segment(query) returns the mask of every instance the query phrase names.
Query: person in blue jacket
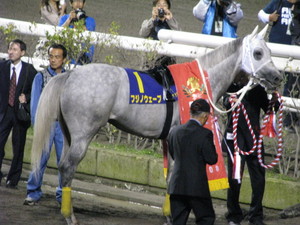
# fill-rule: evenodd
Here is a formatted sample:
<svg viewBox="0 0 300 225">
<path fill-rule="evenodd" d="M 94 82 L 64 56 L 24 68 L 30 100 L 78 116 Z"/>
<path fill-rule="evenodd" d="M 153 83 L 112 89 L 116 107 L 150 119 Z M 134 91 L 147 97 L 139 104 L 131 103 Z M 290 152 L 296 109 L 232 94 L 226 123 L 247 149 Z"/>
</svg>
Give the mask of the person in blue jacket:
<svg viewBox="0 0 300 225">
<path fill-rule="evenodd" d="M 49 66 L 44 70 L 40 72 L 36 75 L 32 85 L 31 100 L 30 108 L 31 112 L 31 118 L 32 124 L 34 124 L 38 103 L 43 89 L 52 77 L 53 77 L 60 73 L 65 72 L 65 70 L 63 67 L 67 57 L 67 50 L 63 45 L 59 44 L 52 44 L 48 49 L 48 53 L 50 66 Z M 29 176 L 27 186 L 27 196 L 24 202 L 24 205 L 34 205 L 40 200 L 42 196 L 42 192 L 41 187 L 42 185 L 43 175 L 50 157 L 50 152 L 48 153 L 43 152 L 40 164 L 40 174 L 36 174 L 32 171 Z M 49 144 L 51 149 L 53 143 L 55 144 L 57 164 L 58 165 L 62 154 L 63 144 L 63 135 L 58 120 L 55 123 L 54 129 L 51 131 Z M 59 175 L 59 185 L 56 190 L 56 198 L 59 203 L 61 202 L 62 192 L 62 187 Z"/>
<path fill-rule="evenodd" d="M 70 2 L 72 9 L 70 13 L 68 14 L 63 15 L 60 19 L 58 26 L 74 28 L 74 22 L 76 22 L 79 20 L 84 20 L 85 24 L 85 29 L 89 31 L 95 31 L 96 29 L 96 24 L 95 19 L 86 15 L 86 13 L 83 9 L 85 5 L 85 0 L 70 0 Z M 89 52 L 85 53 L 75 62 L 74 58 L 71 63 L 76 64 L 80 65 L 90 63 L 92 62 L 95 48 L 96 47 L 92 45 L 89 50 Z"/>
<path fill-rule="evenodd" d="M 198 19 L 203 22 L 204 22 L 202 32 L 203 34 L 207 34 L 227 37 L 234 38 L 238 37 L 236 32 L 238 24 L 243 17 L 243 12 L 241 8 L 241 4 L 236 3 L 231 0 L 200 0 L 198 4 L 193 8 L 193 15 Z"/>
<path fill-rule="evenodd" d="M 153 0 L 152 5 L 151 18 L 143 21 L 139 33 L 139 35 L 144 38 L 149 38 L 154 40 L 158 40 L 158 34 L 159 30 L 163 29 L 174 30 L 180 30 L 179 25 L 173 14 L 171 10 L 171 0 Z M 175 57 L 171 57 L 164 55 L 159 55 L 152 60 L 148 59 L 144 62 L 143 69 L 150 69 L 161 66 L 166 66 L 177 63 Z"/>
</svg>

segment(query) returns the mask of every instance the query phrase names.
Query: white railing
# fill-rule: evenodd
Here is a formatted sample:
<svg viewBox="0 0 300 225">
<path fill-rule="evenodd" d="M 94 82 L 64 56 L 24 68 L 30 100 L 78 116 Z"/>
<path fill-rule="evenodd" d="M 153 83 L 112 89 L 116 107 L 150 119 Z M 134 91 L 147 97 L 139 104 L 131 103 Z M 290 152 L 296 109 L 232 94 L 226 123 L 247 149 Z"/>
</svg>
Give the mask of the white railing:
<svg viewBox="0 0 300 225">
<path fill-rule="evenodd" d="M 201 34 L 186 32 L 179 31 L 169 30 L 164 29 L 159 31 L 158 36 L 161 41 L 168 43 L 172 43 L 188 45 L 200 47 L 201 46 L 205 46 L 212 49 L 216 48 L 229 42 L 233 40 L 233 38 L 229 38 L 217 36 Z M 279 70 L 287 70 L 287 71 L 300 73 L 300 46 L 270 43 L 266 42 L 267 46 L 270 48 L 273 62 Z"/>
<path fill-rule="evenodd" d="M 114 45 L 124 49 L 148 52 L 155 51 L 159 54 L 182 57 L 193 58 L 205 54 L 215 48 L 232 40 L 231 38 L 227 38 L 179 31 L 161 30 L 158 35 L 162 41 L 149 40 L 142 38 L 123 36 L 118 36 L 109 34 L 85 31 L 82 35 L 91 35 L 94 44 Z M 293 72 L 300 72 L 300 47 L 267 43 L 268 47 L 271 49 L 272 59 L 279 70 L 287 70 Z M 12 23 L 16 28 L 17 32 L 28 35 L 32 35 L 41 37 L 45 37 L 47 32 L 53 34 L 63 28 L 42 24 L 35 24 L 23 21 L 0 18 L 0 26 L 6 26 Z M 283 97 L 285 110 L 294 111 L 300 108 L 300 100 L 286 97 Z M 37 70 L 41 70 L 40 65 L 48 65 L 47 61 L 40 59 L 24 57 L 23 60 L 31 62 Z M 7 58 L 7 54 L 4 53 L 0 53 L 0 58 Z"/>
<path fill-rule="evenodd" d="M 84 31 L 83 35 L 89 36 L 93 39 L 92 44 L 102 44 L 110 46 L 115 45 L 121 48 L 131 50 L 142 51 L 147 52 L 156 51 L 160 54 L 185 57 L 191 58 L 195 58 L 199 55 L 207 53 L 210 49 L 203 47 L 188 46 L 180 44 L 175 44 L 171 46 L 169 44 L 160 42 L 161 41 L 148 40 L 143 38 L 139 38 L 126 36 L 119 36 L 108 34 L 96 32 Z M 60 27 L 42 24 L 35 24 L 28 22 L 23 21 L 0 18 L 0 26 L 6 26 L 12 23 L 16 28 L 17 32 L 28 35 L 38 36 L 41 37 L 45 37 L 47 31 L 49 34 L 53 34 L 59 30 L 64 28 Z"/>
<path fill-rule="evenodd" d="M 225 44 L 230 41 L 234 40 L 234 38 L 229 38 L 217 36 L 201 34 L 187 32 L 170 30 L 165 29 L 159 31 L 158 36 L 160 40 L 165 42 L 196 46 L 205 46 L 209 48 L 215 48 Z M 300 59 L 300 46 L 285 45 L 281 44 L 269 43 L 267 41 L 267 45 L 271 50 L 273 56 L 287 58 Z"/>
<path fill-rule="evenodd" d="M 186 32 L 165 30 L 161 30 L 158 35 L 163 40 L 168 42 L 158 41 L 126 36 L 119 36 L 96 32 L 85 31 L 82 35 L 90 35 L 93 40 L 93 44 L 115 45 L 124 49 L 148 52 L 155 51 L 159 54 L 182 57 L 193 58 L 203 55 L 222 44 L 223 44 L 233 39 Z M 292 72 L 300 72 L 300 47 L 294 46 L 274 44 L 268 43 L 268 45 L 271 50 L 273 60 L 276 66 L 280 70 L 288 70 Z M 42 24 L 35 24 L 23 21 L 0 18 L 0 26 L 6 26 L 12 23 L 16 28 L 17 32 L 24 34 L 42 37 L 46 37 L 46 32 L 53 34 L 63 28 Z"/>
</svg>

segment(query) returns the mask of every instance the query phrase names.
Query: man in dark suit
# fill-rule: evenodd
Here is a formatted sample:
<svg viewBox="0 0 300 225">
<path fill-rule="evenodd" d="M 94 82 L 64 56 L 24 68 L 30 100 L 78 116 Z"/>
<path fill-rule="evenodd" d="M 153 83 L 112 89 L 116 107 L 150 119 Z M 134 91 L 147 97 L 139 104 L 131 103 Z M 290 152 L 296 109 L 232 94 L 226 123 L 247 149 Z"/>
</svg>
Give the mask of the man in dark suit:
<svg viewBox="0 0 300 225">
<path fill-rule="evenodd" d="M 34 77 L 37 72 L 32 65 L 21 61 L 21 57 L 25 55 L 26 49 L 26 45 L 23 41 L 16 39 L 9 43 L 8 50 L 9 60 L 1 61 L 0 64 L 0 184 L 4 174 L 1 171 L 2 163 L 5 153 L 4 149 L 9 135 L 12 129 L 12 137 L 13 157 L 8 175 L 7 174 L 6 186 L 10 188 L 16 188 L 21 176 L 23 160 L 27 129 L 30 127 L 30 121 L 24 122 L 17 119 L 17 111 L 20 103 L 30 103 L 31 88 Z"/>
<path fill-rule="evenodd" d="M 190 109 L 191 119 L 185 124 L 175 127 L 170 133 L 168 140 L 169 153 L 174 160 L 174 166 L 168 187 L 168 193 L 170 194 L 171 210 L 173 225 L 183 225 L 187 222 L 190 211 L 193 210 L 196 218 L 196 224 L 201 225 L 213 225 L 215 220 L 215 215 L 209 190 L 208 180 L 206 172 L 206 163 L 211 165 L 217 163 L 218 156 L 213 141 L 213 132 L 203 127 L 207 120 L 210 113 L 210 106 L 204 99 L 198 99 L 192 103 Z"/>
<path fill-rule="evenodd" d="M 265 168 L 260 165 L 257 152 L 257 151 L 249 155 L 241 155 L 241 175 L 243 175 L 245 164 L 247 165 L 251 183 L 252 191 L 250 208 L 247 216 L 250 225 L 266 225 L 263 221 L 264 217 L 262 204 L 265 187 Z M 232 175 L 234 168 L 233 162 L 231 159 L 230 155 L 234 155 L 235 150 L 234 145 L 233 127 L 232 116 L 232 111 L 228 115 L 227 127 L 225 133 L 225 137 L 222 143 L 223 152 L 228 152 L 228 179 L 230 187 L 227 192 L 227 207 L 228 211 L 225 215 L 229 225 L 240 225 L 245 216 L 240 206 L 239 201 L 240 191 L 242 183 L 241 180 L 233 179 Z M 275 95 L 274 93 L 271 100 L 268 99 L 268 94 L 262 86 L 258 85 L 247 92 L 242 100 L 252 128 L 256 138 L 258 141 L 260 134 L 260 129 L 261 109 L 265 112 L 267 112 L 270 102 L 275 102 L 275 110 L 278 110 L 279 104 L 276 93 Z M 253 148 L 253 137 L 249 129 L 249 126 L 242 112 L 240 112 L 237 127 L 237 142 L 240 149 L 247 152 Z M 245 86 L 248 82 L 248 78 L 243 78 L 238 81 L 235 81 L 226 92 L 236 92 Z M 227 110 L 231 107 L 229 100 L 230 96 L 226 94 L 223 97 L 223 103 Z M 264 145 L 262 141 L 261 145 L 262 155 L 264 155 Z M 235 98 L 233 101 L 237 101 Z"/>
</svg>

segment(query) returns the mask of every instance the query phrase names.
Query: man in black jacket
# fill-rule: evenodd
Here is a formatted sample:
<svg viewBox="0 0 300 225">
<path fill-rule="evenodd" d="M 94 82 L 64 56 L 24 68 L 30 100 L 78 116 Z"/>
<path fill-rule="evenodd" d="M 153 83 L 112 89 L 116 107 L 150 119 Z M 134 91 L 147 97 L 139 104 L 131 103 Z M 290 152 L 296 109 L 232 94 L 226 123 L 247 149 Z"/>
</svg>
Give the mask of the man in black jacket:
<svg viewBox="0 0 300 225">
<path fill-rule="evenodd" d="M 263 208 L 262 203 L 265 186 L 265 168 L 260 165 L 258 159 L 257 150 L 253 154 L 247 155 L 241 155 L 241 170 L 243 175 L 244 165 L 247 164 L 252 188 L 252 195 L 249 213 L 248 214 L 249 224 L 254 225 L 264 225 L 263 220 Z M 228 153 L 228 178 L 230 187 L 227 193 L 227 206 L 228 212 L 226 216 L 229 225 L 239 225 L 244 216 L 239 204 L 239 199 L 241 184 L 238 180 L 232 178 L 233 168 L 233 163 L 231 159 L 229 150 L 233 156 L 234 152 L 232 115 L 230 112 L 228 115 L 228 123 L 225 135 L 225 139 L 222 144 L 223 151 Z M 268 99 L 267 93 L 263 87 L 258 85 L 247 92 L 242 101 L 246 110 L 252 128 L 258 142 L 258 140 L 260 133 L 260 113 L 261 109 L 265 112 L 267 112 L 270 101 L 276 101 L 275 108 L 277 110 L 279 106 L 279 102 L 277 100 L 277 95 L 273 95 L 271 100 Z M 253 138 L 246 120 L 241 110 L 239 116 L 237 130 L 237 142 L 240 149 L 246 152 L 251 150 L 253 147 Z M 228 92 L 235 92 L 241 89 L 249 80 L 241 80 L 243 81 L 234 83 L 229 87 Z M 227 94 L 223 99 L 226 109 L 230 108 L 229 96 Z M 264 146 L 262 142 L 262 156 L 264 153 Z"/>
<path fill-rule="evenodd" d="M 0 184 L 3 177 L 3 175 L 1 171 L 2 163 L 5 153 L 4 148 L 9 135 L 12 129 L 12 139 L 13 157 L 10 169 L 7 177 L 6 186 L 10 188 L 16 188 L 21 176 L 23 160 L 27 129 L 30 127 L 30 121 L 25 122 L 21 121 L 17 118 L 17 112 L 20 102 L 29 104 L 30 100 L 31 88 L 34 77 L 37 72 L 32 65 L 21 61 L 21 57 L 25 55 L 26 49 L 26 45 L 23 41 L 16 39 L 9 44 L 8 49 L 9 60 L 1 61 L 0 64 Z"/>
<path fill-rule="evenodd" d="M 206 163 L 211 165 L 217 163 L 218 156 L 213 141 L 213 132 L 203 127 L 207 120 L 210 113 L 210 106 L 204 99 L 198 99 L 192 103 L 190 109 L 191 119 L 185 124 L 175 127 L 170 133 L 168 140 L 169 153 L 174 160 L 174 166 L 168 188 L 168 193 L 170 194 L 171 210 L 173 225 L 183 225 L 187 222 L 190 211 L 193 210 L 196 218 L 196 224 L 201 225 L 213 225 L 215 220 L 215 215 L 209 190 L 208 180 L 206 172 Z"/>
</svg>

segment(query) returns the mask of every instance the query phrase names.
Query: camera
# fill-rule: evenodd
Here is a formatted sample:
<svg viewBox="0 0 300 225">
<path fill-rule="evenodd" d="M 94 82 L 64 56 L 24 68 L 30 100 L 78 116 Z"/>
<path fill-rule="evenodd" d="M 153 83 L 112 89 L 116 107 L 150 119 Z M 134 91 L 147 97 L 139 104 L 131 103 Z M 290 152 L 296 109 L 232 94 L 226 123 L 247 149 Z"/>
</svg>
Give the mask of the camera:
<svg viewBox="0 0 300 225">
<path fill-rule="evenodd" d="M 77 22 L 82 19 L 86 19 L 87 16 L 86 15 L 85 11 L 82 9 L 79 8 L 75 10 L 76 18 L 73 18 L 71 22 L 72 23 Z"/>
<path fill-rule="evenodd" d="M 165 12 L 163 8 L 159 8 L 158 11 L 158 17 L 160 18 L 164 18 L 165 14 Z"/>
<path fill-rule="evenodd" d="M 78 20 L 85 19 L 87 17 L 85 11 L 84 10 L 79 8 L 80 9 L 76 9 L 75 12 L 77 19 Z"/>
<path fill-rule="evenodd" d="M 220 0 L 220 3 L 226 7 L 228 7 L 232 2 L 232 0 Z"/>
</svg>

